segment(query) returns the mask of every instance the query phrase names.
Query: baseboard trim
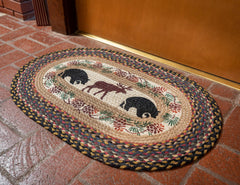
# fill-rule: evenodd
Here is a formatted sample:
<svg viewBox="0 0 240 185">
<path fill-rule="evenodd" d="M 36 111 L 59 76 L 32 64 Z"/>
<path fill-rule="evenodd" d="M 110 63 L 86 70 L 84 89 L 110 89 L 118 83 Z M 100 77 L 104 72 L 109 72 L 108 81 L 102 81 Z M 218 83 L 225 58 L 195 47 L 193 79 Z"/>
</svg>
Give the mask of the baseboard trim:
<svg viewBox="0 0 240 185">
<path fill-rule="evenodd" d="M 180 64 L 163 58 L 158 57 L 148 53 L 132 48 L 109 40 L 93 35 L 79 32 L 78 34 L 95 40 L 101 42 L 118 48 L 144 57 L 167 65 L 173 67 L 177 69 L 183 70 L 190 73 L 213 81 L 221 84 L 235 89 L 240 90 L 240 84 L 237 83 L 208 73 Z"/>
</svg>

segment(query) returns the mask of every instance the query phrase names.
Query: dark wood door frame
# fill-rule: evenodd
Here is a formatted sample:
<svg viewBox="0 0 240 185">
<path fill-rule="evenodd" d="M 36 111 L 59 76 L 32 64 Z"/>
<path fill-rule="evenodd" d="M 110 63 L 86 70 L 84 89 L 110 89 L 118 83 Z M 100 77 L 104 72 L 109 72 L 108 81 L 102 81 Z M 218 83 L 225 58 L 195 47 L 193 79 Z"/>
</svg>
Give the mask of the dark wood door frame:
<svg viewBox="0 0 240 185">
<path fill-rule="evenodd" d="M 67 34 L 71 34 L 77 31 L 77 20 L 76 13 L 75 0 L 47 0 L 48 9 L 49 13 L 49 18 L 51 26 L 52 26 L 52 30 L 60 33 Z"/>
</svg>

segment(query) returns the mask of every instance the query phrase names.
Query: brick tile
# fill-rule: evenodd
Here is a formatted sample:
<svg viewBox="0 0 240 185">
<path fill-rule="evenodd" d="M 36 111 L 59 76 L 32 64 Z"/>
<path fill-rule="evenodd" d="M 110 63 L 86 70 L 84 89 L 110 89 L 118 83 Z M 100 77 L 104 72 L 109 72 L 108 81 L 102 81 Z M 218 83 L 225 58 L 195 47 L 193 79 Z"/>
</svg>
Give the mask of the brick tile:
<svg viewBox="0 0 240 185">
<path fill-rule="evenodd" d="M 195 81 L 204 88 L 207 89 L 213 82 L 204 78 L 194 75 L 190 75 L 188 76 L 191 80 Z"/>
<path fill-rule="evenodd" d="M 0 184 L 3 185 L 11 185 L 11 183 L 7 180 L 8 179 L 0 174 Z"/>
<path fill-rule="evenodd" d="M 18 71 L 14 68 L 10 66 L 8 67 L 7 67 L 3 69 L 0 70 L 0 83 L 4 84 L 5 86 L 10 88 L 11 83 L 13 78 L 17 72 Z"/>
<path fill-rule="evenodd" d="M 28 63 L 29 62 L 33 59 L 35 58 L 31 56 L 30 56 L 26 58 L 22 60 L 21 60 L 18 62 L 14 63 L 16 66 L 21 67 Z"/>
<path fill-rule="evenodd" d="M 110 47 L 113 47 L 106 44 L 96 41 L 92 39 L 87 38 L 87 37 L 82 36 L 78 35 L 80 36 L 75 36 L 70 38 L 69 40 L 82 46 L 79 47 L 99 48 L 108 49 L 110 49 Z"/>
<path fill-rule="evenodd" d="M 193 173 L 189 179 L 188 178 L 187 185 L 201 185 L 208 184 L 215 185 L 213 184 L 220 185 L 226 185 L 226 184 L 218 179 L 217 179 L 211 175 L 199 169 L 195 169 Z"/>
<path fill-rule="evenodd" d="M 0 12 L 13 16 L 14 15 L 14 11 L 6 8 L 0 7 Z"/>
<path fill-rule="evenodd" d="M 233 181 L 237 183 L 240 183 L 240 178 L 239 174 L 240 170 L 240 156 L 219 146 L 214 149 L 211 152 L 201 159 L 199 164 L 222 176 L 231 181 Z"/>
<path fill-rule="evenodd" d="M 36 25 L 36 21 L 35 24 L 34 23 L 33 28 L 37 29 L 38 30 L 46 32 L 49 32 L 54 33 L 50 31 L 52 31 L 52 27 L 50 26 L 40 26 Z"/>
<path fill-rule="evenodd" d="M 0 131 L 1 129 L 0 136 L 0 152 L 1 152 L 9 148 L 19 141 L 20 138 L 11 131 L 7 126 L 3 125 L 3 124 L 0 120 Z"/>
<path fill-rule="evenodd" d="M 166 185 L 175 185 L 180 184 L 180 183 L 190 168 L 192 166 L 188 165 L 186 166 L 181 168 L 177 168 L 172 170 L 168 170 L 157 172 L 147 172 L 148 175 L 160 182 Z"/>
<path fill-rule="evenodd" d="M 221 111 L 223 117 L 225 117 L 228 113 L 230 110 L 232 106 L 232 105 L 231 101 L 223 99 L 220 97 L 221 98 L 217 97 L 214 97 L 214 98 L 216 101 Z"/>
<path fill-rule="evenodd" d="M 36 168 L 19 183 L 23 185 L 28 184 L 68 184 L 72 179 L 74 177 L 89 163 L 90 159 L 79 152 L 72 148 L 68 145 L 65 145 L 64 147 L 53 156 L 50 158 L 44 161 L 41 165 Z"/>
<path fill-rule="evenodd" d="M 24 140 L 16 145 L 10 150 L 6 153 L 1 156 L 0 157 L 0 163 L 5 169 L 9 173 L 14 177 L 16 178 L 20 176 L 25 174 L 28 171 L 36 164 L 50 154 L 57 150 L 57 149 L 62 141 L 52 134 L 46 130 L 42 130 L 37 132 L 33 135 Z"/>
<path fill-rule="evenodd" d="M 16 12 L 14 12 L 14 16 L 18 18 L 22 18 L 20 19 L 26 20 L 34 17 L 35 13 L 34 15 L 34 11 L 30 11 L 32 12 L 28 12 L 23 14 Z"/>
<path fill-rule="evenodd" d="M 20 24 L 13 20 L 14 19 L 9 16 L 1 16 L 0 19 L 0 24 L 1 24 L 13 30 L 17 29 L 23 26 L 24 25 Z"/>
<path fill-rule="evenodd" d="M 0 45 L 0 55 L 4 55 L 3 54 L 8 52 L 12 50 L 14 50 L 14 48 L 6 44 L 2 44 L 4 45 Z"/>
<path fill-rule="evenodd" d="M 20 37 L 22 36 L 26 36 L 33 33 L 34 31 L 35 30 L 29 27 L 24 27 L 26 28 L 23 28 L 9 32 L 9 33 L 4 35 L 4 36 L 1 37 L 1 39 L 5 41 L 9 41 Z"/>
<path fill-rule="evenodd" d="M 220 84 L 215 84 L 211 87 L 210 92 L 213 94 L 221 96 L 227 98 L 234 100 L 236 97 L 240 92 L 240 91 L 234 89 Z"/>
<path fill-rule="evenodd" d="M 57 43 L 63 40 L 58 38 L 56 37 L 55 37 L 44 32 L 38 32 L 36 33 L 32 35 L 31 34 L 31 38 L 40 42 L 48 45 L 52 45 Z"/>
<path fill-rule="evenodd" d="M 22 13 L 31 11 L 33 10 L 33 6 L 31 1 L 28 1 L 20 3 L 12 0 L 3 0 L 4 7 L 5 7 L 12 10 Z"/>
<path fill-rule="evenodd" d="M 28 0 L 15 0 L 13 1 L 19 2 L 30 1 Z"/>
<path fill-rule="evenodd" d="M 0 35 L 2 35 L 7 33 L 11 30 L 2 26 L 0 26 Z M 0 21 L 0 23 L 1 23 L 1 22 Z"/>
<path fill-rule="evenodd" d="M 83 185 L 79 180 L 75 180 L 77 181 L 75 181 L 70 185 Z"/>
<path fill-rule="evenodd" d="M 9 127 L 11 127 L 16 130 L 23 135 L 28 135 L 38 129 L 42 127 L 29 118 L 17 107 L 11 99 L 2 103 L 0 109 L 0 116 L 9 123 Z"/>
<path fill-rule="evenodd" d="M 33 26 L 33 28 L 36 24 L 36 20 L 34 19 L 35 20 L 30 20 L 24 21 L 24 24 L 29 26 Z"/>
<path fill-rule="evenodd" d="M 66 42 L 62 42 L 56 45 L 46 49 L 36 54 L 38 56 L 40 56 L 48 53 L 57 51 L 65 49 L 74 48 L 76 47 L 76 45 Z"/>
<path fill-rule="evenodd" d="M 223 130 L 220 138 L 220 142 L 231 147 L 231 148 L 238 149 L 236 150 L 240 151 L 240 123 L 239 125 L 240 119 L 240 108 L 239 106 L 235 108 L 230 116 L 225 123 L 223 127 Z"/>
<path fill-rule="evenodd" d="M 93 162 L 80 176 L 80 178 L 86 182 L 88 184 L 95 184 L 97 181 L 97 184 L 101 185 L 110 184 L 131 184 L 144 185 L 151 184 L 151 183 L 143 178 L 137 173 L 132 171 L 122 170 L 110 167 L 106 165 L 99 162 Z"/>
<path fill-rule="evenodd" d="M 6 88 L 0 87 L 0 102 L 10 97 L 10 94 L 9 90 L 4 89 Z"/>
<path fill-rule="evenodd" d="M 29 53 L 34 53 L 45 48 L 45 46 L 38 44 L 38 43 L 28 39 L 24 38 L 23 38 L 21 39 L 20 39 L 16 41 L 13 43 L 16 47 L 20 48 L 25 51 Z"/>
<path fill-rule="evenodd" d="M 0 68 L 5 66 L 6 65 L 13 63 L 16 61 L 22 59 L 20 58 L 24 58 L 28 56 L 28 55 L 24 53 L 21 51 L 16 50 L 12 52 L 2 56 L 0 56 Z"/>
</svg>

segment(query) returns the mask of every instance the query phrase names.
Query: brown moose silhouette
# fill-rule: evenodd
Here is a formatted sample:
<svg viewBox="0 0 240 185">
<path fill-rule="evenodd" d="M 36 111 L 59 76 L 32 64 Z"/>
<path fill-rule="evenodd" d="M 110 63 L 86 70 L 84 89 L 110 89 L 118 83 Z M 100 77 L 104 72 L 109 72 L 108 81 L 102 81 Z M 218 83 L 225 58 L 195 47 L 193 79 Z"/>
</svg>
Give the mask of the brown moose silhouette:
<svg viewBox="0 0 240 185">
<path fill-rule="evenodd" d="M 115 91 L 115 93 L 121 93 L 126 94 L 126 90 L 132 90 L 130 86 L 129 87 L 125 87 L 121 84 L 119 83 L 116 85 L 112 84 L 102 81 L 99 81 L 95 82 L 95 84 L 91 85 L 90 85 L 82 89 L 82 91 L 83 91 L 88 88 L 88 91 L 87 92 L 89 93 L 91 89 L 96 88 L 100 89 L 100 91 L 98 91 L 92 95 L 94 95 L 94 96 L 99 93 L 104 92 L 104 93 L 100 99 L 102 100 L 105 96 L 106 94 L 110 92 Z"/>
</svg>

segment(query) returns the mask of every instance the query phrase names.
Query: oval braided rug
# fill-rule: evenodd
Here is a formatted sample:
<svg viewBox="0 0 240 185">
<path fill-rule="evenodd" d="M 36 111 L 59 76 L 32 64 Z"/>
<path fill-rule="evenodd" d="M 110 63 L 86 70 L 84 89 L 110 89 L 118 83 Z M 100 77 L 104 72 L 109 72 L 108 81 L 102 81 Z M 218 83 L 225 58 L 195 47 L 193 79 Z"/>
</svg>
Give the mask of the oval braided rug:
<svg viewBox="0 0 240 185">
<path fill-rule="evenodd" d="M 179 74 L 135 57 L 109 50 L 81 48 L 79 49 L 70 49 L 51 53 L 35 59 L 21 68 L 13 80 L 11 88 L 11 94 L 14 102 L 26 115 L 85 155 L 111 166 L 123 169 L 155 171 L 153 170 L 168 169 L 184 165 L 206 154 L 215 144 L 219 136 L 222 124 L 221 113 L 214 99 L 198 84 Z"/>
</svg>

